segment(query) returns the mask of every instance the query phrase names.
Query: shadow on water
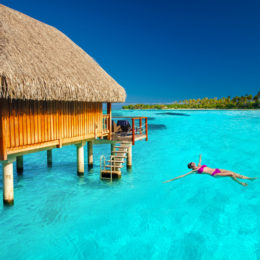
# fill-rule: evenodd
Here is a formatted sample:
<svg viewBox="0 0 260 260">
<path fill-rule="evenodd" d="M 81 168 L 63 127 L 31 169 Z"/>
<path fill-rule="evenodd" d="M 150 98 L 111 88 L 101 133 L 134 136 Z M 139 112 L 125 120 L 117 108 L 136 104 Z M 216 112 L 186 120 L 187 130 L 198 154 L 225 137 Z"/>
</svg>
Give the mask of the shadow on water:
<svg viewBox="0 0 260 260">
<path fill-rule="evenodd" d="M 171 112 L 167 112 L 165 113 L 156 113 L 159 115 L 164 115 L 179 116 L 191 116 L 189 114 L 181 113 Z"/>
<path fill-rule="evenodd" d="M 166 125 L 162 124 L 148 124 L 148 129 L 151 130 L 163 130 L 167 129 Z"/>
</svg>

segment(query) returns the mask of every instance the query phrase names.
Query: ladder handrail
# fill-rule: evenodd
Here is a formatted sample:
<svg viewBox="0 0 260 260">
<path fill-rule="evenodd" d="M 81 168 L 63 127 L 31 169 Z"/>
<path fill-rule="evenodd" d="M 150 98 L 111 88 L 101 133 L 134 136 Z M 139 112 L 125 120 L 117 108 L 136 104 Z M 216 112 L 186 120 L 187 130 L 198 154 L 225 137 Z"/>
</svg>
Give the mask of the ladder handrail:
<svg viewBox="0 0 260 260">
<path fill-rule="evenodd" d="M 113 156 L 112 154 L 110 157 L 111 162 L 111 166 L 115 164 L 113 164 L 115 158 L 114 154 Z M 110 178 L 111 182 L 112 180 L 113 175 L 112 177 L 112 171 L 115 169 L 112 167 L 110 169 Z"/>
<path fill-rule="evenodd" d="M 103 169 L 105 169 L 106 161 L 105 156 L 103 155 L 101 155 L 100 160 L 100 176 L 102 173 L 102 161 L 104 166 L 103 167 Z"/>
</svg>

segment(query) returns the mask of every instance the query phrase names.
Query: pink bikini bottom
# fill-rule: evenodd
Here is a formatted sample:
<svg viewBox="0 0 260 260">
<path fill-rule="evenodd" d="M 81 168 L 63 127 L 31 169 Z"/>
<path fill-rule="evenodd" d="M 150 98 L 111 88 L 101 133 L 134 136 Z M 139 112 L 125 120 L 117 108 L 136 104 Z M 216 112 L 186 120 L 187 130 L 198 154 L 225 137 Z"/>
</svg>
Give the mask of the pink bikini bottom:
<svg viewBox="0 0 260 260">
<path fill-rule="evenodd" d="M 216 175 L 217 173 L 221 173 L 221 171 L 220 170 L 216 168 L 212 174 L 212 176 Z"/>
</svg>

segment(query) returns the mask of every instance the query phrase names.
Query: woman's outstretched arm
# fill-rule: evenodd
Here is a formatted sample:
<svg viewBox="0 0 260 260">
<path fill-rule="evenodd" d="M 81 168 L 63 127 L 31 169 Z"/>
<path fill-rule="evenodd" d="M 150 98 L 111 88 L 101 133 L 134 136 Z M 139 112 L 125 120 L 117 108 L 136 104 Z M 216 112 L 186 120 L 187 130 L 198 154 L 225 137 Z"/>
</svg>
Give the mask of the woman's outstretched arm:
<svg viewBox="0 0 260 260">
<path fill-rule="evenodd" d="M 200 167 L 201 166 L 202 156 L 200 154 L 198 166 Z"/>
<path fill-rule="evenodd" d="M 167 183 L 175 180 L 178 179 L 182 178 L 190 174 L 191 174 L 197 170 L 193 170 L 185 174 L 174 178 L 163 182 L 163 183 Z"/>
</svg>

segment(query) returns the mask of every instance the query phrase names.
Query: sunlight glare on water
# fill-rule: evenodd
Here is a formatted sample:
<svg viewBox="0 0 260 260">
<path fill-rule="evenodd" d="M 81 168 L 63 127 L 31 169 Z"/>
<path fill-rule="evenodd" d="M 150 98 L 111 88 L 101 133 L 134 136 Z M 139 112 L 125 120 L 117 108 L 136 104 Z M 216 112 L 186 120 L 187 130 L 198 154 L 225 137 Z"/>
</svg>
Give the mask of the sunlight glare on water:
<svg viewBox="0 0 260 260">
<path fill-rule="evenodd" d="M 11 207 L 0 206 L 0 259 L 192 259 L 260 259 L 260 180 L 249 182 L 247 187 L 243 187 L 228 178 L 214 178 L 210 176 L 195 174 L 174 182 L 163 185 L 163 181 L 188 172 L 187 164 L 191 161 L 198 162 L 199 154 L 202 154 L 202 163 L 214 168 L 228 169 L 244 175 L 260 177 L 260 111 L 130 111 L 116 110 L 113 115 L 137 116 L 149 116 L 149 142 L 139 141 L 133 148 L 133 169 L 129 173 L 124 167 L 121 180 L 112 183 L 99 180 L 99 159 L 102 154 L 109 155 L 110 145 L 94 146 L 94 168 L 82 178 L 76 176 L 76 147 L 72 146 L 55 149 L 53 153 L 53 169 L 46 168 L 46 153 L 42 152 L 24 156 L 24 174 L 21 178 L 14 174 L 14 183 L 15 205 Z M 87 153 L 85 153 L 85 164 L 87 161 Z"/>
</svg>

